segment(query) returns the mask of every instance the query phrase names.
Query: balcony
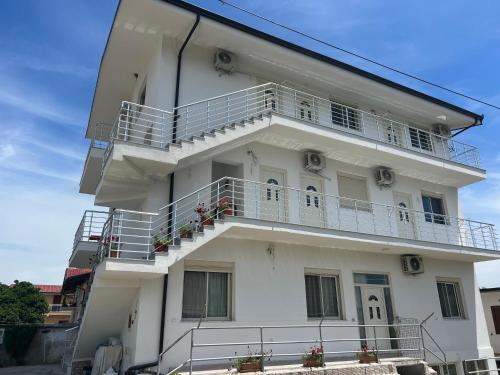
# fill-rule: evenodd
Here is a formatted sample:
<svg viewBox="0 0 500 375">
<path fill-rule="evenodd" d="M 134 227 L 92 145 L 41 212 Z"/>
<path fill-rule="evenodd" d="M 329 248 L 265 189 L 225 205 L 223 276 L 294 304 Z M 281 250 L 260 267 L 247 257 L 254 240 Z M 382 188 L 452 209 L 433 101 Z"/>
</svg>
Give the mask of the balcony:
<svg viewBox="0 0 500 375">
<path fill-rule="evenodd" d="M 175 262 L 216 236 L 291 243 L 363 251 L 377 251 L 390 250 L 397 254 L 413 253 L 436 256 L 439 252 L 455 259 L 461 256 L 485 259 L 500 257 L 494 225 L 470 220 L 371 202 L 362 201 L 288 187 L 226 177 L 219 180 L 178 200 L 154 213 L 120 210 L 114 211 L 104 226 L 98 258 L 132 259 L 148 261 L 166 257 Z"/>
<path fill-rule="evenodd" d="M 93 133 L 88 151 L 80 184 L 80 193 L 90 194 L 94 194 L 99 180 L 102 167 L 102 163 L 105 151 L 109 144 L 110 136 L 113 125 L 107 124 L 97 124 Z"/>
<path fill-rule="evenodd" d="M 109 216 L 109 212 L 101 211 L 86 210 L 78 227 L 74 239 L 73 250 L 69 260 L 69 267 L 86 268 L 90 266 L 92 257 L 94 257 L 97 251 L 104 224 Z"/>
</svg>

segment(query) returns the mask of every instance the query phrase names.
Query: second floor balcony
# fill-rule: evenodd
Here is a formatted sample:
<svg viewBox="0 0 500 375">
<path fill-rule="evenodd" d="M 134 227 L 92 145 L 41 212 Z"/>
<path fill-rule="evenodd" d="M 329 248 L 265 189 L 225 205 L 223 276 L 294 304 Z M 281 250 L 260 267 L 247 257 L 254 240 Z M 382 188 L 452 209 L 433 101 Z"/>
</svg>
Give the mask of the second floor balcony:
<svg viewBox="0 0 500 375">
<path fill-rule="evenodd" d="M 462 256 L 477 259 L 500 258 L 494 225 L 471 220 L 371 202 L 356 200 L 290 187 L 225 177 L 174 202 L 152 213 L 122 210 L 115 210 L 109 217 L 104 225 L 100 243 L 98 259 L 110 258 L 119 259 L 154 260 L 160 254 L 167 254 L 178 260 L 185 244 L 189 244 L 191 250 L 196 250 L 196 238 L 202 234 L 207 238 L 218 235 L 244 239 L 280 242 L 363 251 L 391 250 L 394 254 L 415 253 L 435 256 L 439 252 L 453 258 Z M 217 227 L 226 225 L 225 232 L 217 232 Z"/>
</svg>

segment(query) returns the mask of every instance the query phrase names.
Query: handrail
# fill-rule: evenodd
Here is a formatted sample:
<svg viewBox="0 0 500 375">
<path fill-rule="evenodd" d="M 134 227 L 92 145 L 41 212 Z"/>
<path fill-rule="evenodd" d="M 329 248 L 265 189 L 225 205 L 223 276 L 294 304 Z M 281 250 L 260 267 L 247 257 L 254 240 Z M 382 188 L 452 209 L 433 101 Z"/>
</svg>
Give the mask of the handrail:
<svg viewBox="0 0 500 375">
<path fill-rule="evenodd" d="M 232 355 L 212 355 L 199 358 L 194 354 L 194 348 L 230 348 L 242 346 L 258 346 L 260 351 L 255 352 L 252 356 L 263 358 L 270 356 L 288 358 L 302 356 L 304 353 L 295 353 L 293 348 L 290 352 L 282 349 L 279 353 L 266 354 L 264 347 L 272 347 L 276 345 L 311 344 L 319 344 L 322 349 L 322 366 L 326 365 L 324 361 L 326 355 L 350 355 L 359 353 L 359 349 L 354 351 L 349 349 L 333 351 L 324 349 L 324 345 L 343 342 L 355 342 L 366 343 L 370 342 L 374 345 L 372 350 L 377 353 L 415 353 L 417 359 L 425 359 L 425 353 L 429 352 L 442 361 L 439 357 L 426 346 L 423 334 L 423 329 L 435 343 L 433 338 L 424 327 L 425 320 L 418 323 L 377 325 L 363 324 L 333 324 L 323 325 L 323 319 L 317 324 L 277 325 L 243 326 L 227 326 L 193 327 L 186 331 L 158 355 L 157 368 L 157 374 L 161 374 L 161 366 L 166 354 L 190 334 L 190 348 L 188 357 L 177 365 L 170 368 L 166 375 L 171 375 L 189 364 L 189 375 L 193 372 L 193 364 L 198 363 L 247 358 L 249 355 L 240 355 L 236 352 Z M 260 339 L 251 341 L 247 340 L 230 342 L 224 341 L 220 342 L 215 339 L 210 342 L 196 342 L 196 337 L 194 333 L 203 330 L 229 330 L 233 331 L 244 330 L 254 330 L 260 333 Z M 279 329 L 292 330 L 298 328 L 309 328 L 313 333 L 316 329 L 319 335 L 310 339 L 290 340 L 280 340 L 276 338 L 269 340 L 264 340 L 263 332 L 267 329 Z M 333 339 L 325 336 L 324 328 L 356 328 L 365 330 L 365 337 L 352 338 L 340 337 L 336 333 Z M 391 327 L 415 327 L 417 333 L 410 333 L 404 336 L 386 337 L 377 336 L 375 328 L 389 328 Z M 408 339 L 412 347 L 394 349 L 380 348 L 380 342 L 393 340 L 403 342 Z M 373 335 L 367 335 L 368 328 L 373 329 Z M 264 371 L 264 362 L 262 361 L 260 370 Z M 446 354 L 441 350 L 444 356 L 444 363 L 446 364 Z M 273 336 L 279 335 L 275 330 Z M 210 335 L 214 339 L 217 335 Z"/>
<path fill-rule="evenodd" d="M 354 134 L 371 139 L 474 167 L 480 168 L 477 148 L 422 128 L 414 127 L 403 121 L 393 119 L 339 103 L 299 90 L 272 82 L 263 84 L 231 92 L 175 107 L 170 111 L 126 101 L 122 101 L 111 135 L 111 139 L 106 149 L 103 166 L 110 153 L 114 140 L 124 141 L 163 148 L 173 141 L 171 134 L 174 120 L 179 126 L 176 143 L 234 122 L 243 121 L 264 113 L 275 113 L 345 133 Z M 307 101 L 307 109 L 300 106 Z"/>
</svg>

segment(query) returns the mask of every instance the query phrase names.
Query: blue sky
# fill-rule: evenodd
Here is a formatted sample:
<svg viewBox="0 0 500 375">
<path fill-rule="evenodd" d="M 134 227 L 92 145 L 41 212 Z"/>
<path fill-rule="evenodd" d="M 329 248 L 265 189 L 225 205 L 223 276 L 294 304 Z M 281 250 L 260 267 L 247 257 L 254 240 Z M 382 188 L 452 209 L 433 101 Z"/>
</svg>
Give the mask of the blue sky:
<svg viewBox="0 0 500 375">
<path fill-rule="evenodd" d="M 60 283 L 71 249 L 74 233 L 84 210 L 93 207 L 92 197 L 78 194 L 78 185 L 88 146 L 84 136 L 99 64 L 116 6 L 117 0 L 53 0 L 49 1 L 24 0 L 4 2 L 0 16 L 3 31 L 0 43 L 0 224 L 0 282 L 11 283 L 15 278 L 40 283 Z M 359 0 L 340 1 L 316 0 L 264 0 L 231 0 L 236 4 L 250 9 L 325 40 L 413 74 L 500 105 L 500 75 L 498 71 L 500 60 L 500 25 L 496 17 L 500 12 L 500 3 L 493 0 L 480 2 L 423 0 L 418 2 Z M 500 225 L 500 112 L 410 80 L 244 15 L 214 0 L 191 0 L 195 4 L 399 82 L 485 115 L 485 126 L 465 132 L 459 139 L 479 147 L 483 165 L 488 171 L 489 180 L 463 189 L 461 193 L 464 216 Z M 500 261 L 484 263 L 477 267 L 480 286 L 500 286 Z"/>
</svg>

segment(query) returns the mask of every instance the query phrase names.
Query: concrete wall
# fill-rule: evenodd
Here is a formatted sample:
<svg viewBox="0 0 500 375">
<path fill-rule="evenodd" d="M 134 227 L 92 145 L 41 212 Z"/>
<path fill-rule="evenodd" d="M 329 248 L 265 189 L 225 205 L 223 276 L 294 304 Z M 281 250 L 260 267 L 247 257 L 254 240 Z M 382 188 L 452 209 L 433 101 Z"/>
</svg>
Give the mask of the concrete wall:
<svg viewBox="0 0 500 375">
<path fill-rule="evenodd" d="M 493 291 L 489 292 L 485 291 L 481 293 L 482 305 L 484 309 L 484 314 L 485 318 L 490 341 L 493 349 L 495 353 L 500 354 L 500 334 L 496 334 L 493 319 L 491 308 L 493 306 L 500 306 L 500 291 Z"/>
</svg>

